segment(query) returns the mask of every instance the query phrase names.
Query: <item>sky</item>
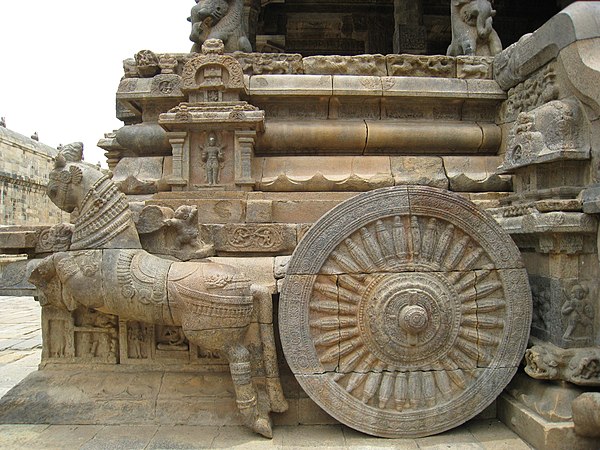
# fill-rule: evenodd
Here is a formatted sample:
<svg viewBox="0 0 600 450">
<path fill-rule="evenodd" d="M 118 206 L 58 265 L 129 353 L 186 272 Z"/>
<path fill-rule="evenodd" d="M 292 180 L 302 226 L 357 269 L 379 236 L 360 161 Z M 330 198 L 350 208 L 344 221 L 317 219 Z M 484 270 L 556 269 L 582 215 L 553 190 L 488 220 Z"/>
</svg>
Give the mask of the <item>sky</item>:
<svg viewBox="0 0 600 450">
<path fill-rule="evenodd" d="M 189 38 L 190 24 L 186 21 L 195 0 L 104 0 L 97 2 L 82 0 L 2 0 L 0 7 L 0 115 L 6 118 L 7 128 L 28 136 L 37 131 L 40 141 L 53 147 L 77 141 L 84 142 L 84 159 L 91 163 L 101 162 L 106 168 L 104 151 L 95 145 L 106 133 L 118 129 L 124 124 L 115 118 L 115 94 L 123 73 L 122 62 L 144 48 L 159 53 L 184 53 L 191 49 Z"/>
</svg>

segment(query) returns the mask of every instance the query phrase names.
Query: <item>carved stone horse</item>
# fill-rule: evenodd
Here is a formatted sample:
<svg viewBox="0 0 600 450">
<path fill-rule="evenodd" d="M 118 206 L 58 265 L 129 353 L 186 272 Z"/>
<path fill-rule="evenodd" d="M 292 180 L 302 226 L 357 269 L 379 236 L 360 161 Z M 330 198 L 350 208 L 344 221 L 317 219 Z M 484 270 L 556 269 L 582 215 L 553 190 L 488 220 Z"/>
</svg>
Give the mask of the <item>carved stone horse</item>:
<svg viewBox="0 0 600 450">
<path fill-rule="evenodd" d="M 46 303 L 72 311 L 81 305 L 128 319 L 150 323 L 179 326 L 190 342 L 209 351 L 217 351 L 228 360 L 235 390 L 237 405 L 246 426 L 266 437 L 273 436 L 268 412 L 259 411 L 256 390 L 252 382 L 250 354 L 243 342 L 254 314 L 258 317 L 263 351 L 262 358 L 267 380 L 266 385 L 271 411 L 280 412 L 287 410 L 287 404 L 281 388 L 277 365 L 272 324 L 272 309 L 270 293 L 265 289 L 252 284 L 241 272 L 230 266 L 208 262 L 174 262 L 156 257 L 143 250 L 125 197 L 109 178 L 96 169 L 82 163 L 82 144 L 76 143 L 63 147 L 55 161 L 55 167 L 50 176 L 47 192 L 53 203 L 66 212 L 79 211 L 69 251 L 55 253 L 41 261 L 29 279 L 43 292 Z"/>
</svg>

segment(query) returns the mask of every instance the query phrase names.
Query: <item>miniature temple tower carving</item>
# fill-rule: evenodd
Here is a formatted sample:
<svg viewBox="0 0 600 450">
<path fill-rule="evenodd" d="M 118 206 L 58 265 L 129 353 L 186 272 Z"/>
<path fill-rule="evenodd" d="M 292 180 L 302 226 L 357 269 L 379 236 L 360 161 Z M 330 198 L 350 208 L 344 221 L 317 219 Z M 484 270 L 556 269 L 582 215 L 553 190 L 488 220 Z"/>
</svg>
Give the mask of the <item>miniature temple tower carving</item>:
<svg viewBox="0 0 600 450">
<path fill-rule="evenodd" d="M 225 46 L 221 40 L 209 39 L 202 45 L 202 54 L 195 56 L 184 65 L 182 77 L 182 90 L 189 99 L 159 116 L 159 123 L 166 130 L 172 146 L 173 170 L 170 182 L 173 190 L 196 190 L 205 189 L 238 190 L 251 190 L 254 183 L 251 172 L 251 162 L 254 151 L 256 134 L 264 129 L 264 111 L 240 99 L 240 94 L 247 91 L 243 78 L 242 68 L 239 62 L 231 56 L 224 55 Z M 216 122 L 219 126 L 219 132 L 214 131 Z"/>
</svg>

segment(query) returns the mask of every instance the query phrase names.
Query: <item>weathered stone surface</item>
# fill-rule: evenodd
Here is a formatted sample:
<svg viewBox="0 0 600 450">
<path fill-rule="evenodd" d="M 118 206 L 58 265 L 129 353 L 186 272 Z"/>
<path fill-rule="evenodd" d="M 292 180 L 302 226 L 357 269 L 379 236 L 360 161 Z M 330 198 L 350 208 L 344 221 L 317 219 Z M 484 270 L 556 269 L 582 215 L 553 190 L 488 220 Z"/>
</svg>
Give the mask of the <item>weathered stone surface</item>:
<svg viewBox="0 0 600 450">
<path fill-rule="evenodd" d="M 36 266 L 36 260 L 23 260 L 0 265 L 0 295 L 7 296 L 17 296 L 36 295 L 37 293 L 36 287 L 28 281 L 29 276 Z"/>
<path fill-rule="evenodd" d="M 375 54 L 373 55 L 341 56 L 314 56 L 303 58 L 304 69 L 306 74 L 319 75 L 359 75 L 386 76 L 388 75 L 385 56 Z"/>
<path fill-rule="evenodd" d="M 273 202 L 273 219 L 275 223 L 298 223 L 302 227 L 306 224 L 311 224 L 315 222 L 323 215 L 342 201 L 355 195 L 354 193 L 338 193 L 334 196 L 329 195 L 322 200 L 318 199 L 319 195 L 314 197 L 304 198 L 307 194 L 298 193 L 293 197 L 285 199 L 280 196 Z M 298 241 L 303 237 L 301 230 L 298 234 Z"/>
<path fill-rule="evenodd" d="M 308 74 L 304 75 L 297 75 L 293 76 L 285 75 L 258 75 L 250 77 L 249 90 L 250 95 L 260 95 L 263 93 L 270 95 L 284 95 L 288 96 L 301 95 L 331 95 L 333 83 L 331 75 L 323 75 Z"/>
<path fill-rule="evenodd" d="M 448 179 L 444 170 L 442 158 L 436 157 L 418 157 L 405 156 L 401 157 L 391 157 L 391 166 L 394 177 L 394 182 L 396 186 L 403 185 L 425 185 L 444 189 L 448 189 Z"/>
<path fill-rule="evenodd" d="M 0 229 L 0 248 L 4 251 L 17 250 L 21 253 L 25 253 L 29 249 L 34 249 L 37 245 L 40 233 L 45 227 L 34 230 L 20 230 L 14 229 L 12 230 Z"/>
<path fill-rule="evenodd" d="M 584 393 L 572 402 L 573 418 L 575 425 L 575 432 L 581 436 L 593 438 L 600 438 L 600 393 L 590 393 Z"/>
<path fill-rule="evenodd" d="M 299 244 L 289 265 L 281 296 L 279 317 L 283 348 L 290 367 L 305 390 L 327 412 L 342 422 L 361 431 L 381 436 L 423 436 L 450 428 L 483 410 L 499 393 L 516 371 L 524 350 L 529 329 L 530 308 L 527 278 L 515 246 L 494 221 L 466 201 L 445 191 L 423 187 L 380 189 L 354 198 L 336 207 L 317 222 Z M 526 318 L 517 327 L 513 317 Z M 425 416 L 428 424 L 426 431 L 422 425 Z M 440 320 L 438 312 L 451 320 Z"/>
<path fill-rule="evenodd" d="M 470 158 L 458 157 L 443 157 L 444 167 L 449 180 L 450 187 L 451 191 L 464 192 L 512 191 L 512 181 L 510 176 L 497 174 L 497 168 L 501 160 L 499 157 L 474 157 Z"/>
<path fill-rule="evenodd" d="M 597 448 L 597 439 L 577 436 L 572 418 L 571 402 L 582 393 L 581 389 L 567 384 L 540 383 L 523 375 L 518 375 L 508 387 L 506 392 L 501 395 L 498 400 L 498 417 L 513 431 L 535 448 L 555 450 L 562 450 L 567 442 L 570 447 L 586 450 L 593 450 Z"/>
<path fill-rule="evenodd" d="M 267 53 L 249 53 L 235 52 L 232 56 L 239 61 L 245 74 L 250 75 L 273 74 L 304 74 L 303 60 L 301 54 Z"/>
<path fill-rule="evenodd" d="M 271 223 L 273 220 L 273 202 L 270 200 L 248 200 L 246 204 L 246 219 L 247 223 Z"/>
<path fill-rule="evenodd" d="M 584 348 L 562 349 L 546 342 L 537 342 L 534 346 L 527 350 L 525 357 L 526 365 L 525 370 L 527 374 L 533 378 L 543 380 L 559 380 L 566 381 L 583 386 L 600 386 L 600 348 Z M 583 310 L 580 317 L 590 323 L 591 319 Z"/>
<path fill-rule="evenodd" d="M 600 10 L 600 6 L 595 2 L 575 2 L 556 15 L 533 33 L 525 36 L 496 56 L 494 64 L 494 77 L 501 87 L 506 90 L 525 80 L 528 76 L 552 60 L 565 48 L 576 41 L 591 40 L 600 37 L 600 27 L 598 27 L 596 19 Z"/>
<path fill-rule="evenodd" d="M 163 171 L 164 157 L 151 157 L 141 158 L 125 157 L 120 160 L 113 172 L 114 173 L 113 180 L 120 190 L 126 194 L 150 194 L 158 192 L 159 188 L 159 183 L 163 176 Z"/>
<path fill-rule="evenodd" d="M 393 181 L 390 170 L 390 159 L 386 157 L 358 157 L 340 156 L 338 157 L 297 157 L 293 159 L 281 157 L 265 158 L 262 168 L 262 174 L 259 188 L 264 191 L 363 191 L 381 187 L 393 186 Z"/>
<path fill-rule="evenodd" d="M 458 56 L 456 59 L 456 66 L 457 78 L 466 79 L 493 79 L 493 57 L 473 56 Z"/>
<path fill-rule="evenodd" d="M 275 258 L 274 275 L 277 280 L 285 278 L 286 272 L 287 272 L 287 268 L 291 259 L 291 256 L 284 256 Z"/>
<path fill-rule="evenodd" d="M 403 54 L 399 55 L 387 55 L 386 60 L 388 76 L 434 77 L 449 78 L 454 78 L 456 75 L 456 60 L 452 57 L 438 55 L 428 56 Z"/>
</svg>

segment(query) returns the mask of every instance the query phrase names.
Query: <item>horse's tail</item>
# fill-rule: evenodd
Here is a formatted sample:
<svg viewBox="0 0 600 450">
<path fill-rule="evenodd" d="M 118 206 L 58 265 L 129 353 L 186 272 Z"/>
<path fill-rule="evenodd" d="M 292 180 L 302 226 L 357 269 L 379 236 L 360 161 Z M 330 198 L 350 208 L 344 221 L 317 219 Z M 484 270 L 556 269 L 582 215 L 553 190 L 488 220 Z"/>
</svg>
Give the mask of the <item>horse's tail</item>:
<svg viewBox="0 0 600 450">
<path fill-rule="evenodd" d="M 284 396 L 280 381 L 276 350 L 275 345 L 273 325 L 273 315 L 272 296 L 268 289 L 258 284 L 251 285 L 252 294 L 257 308 L 257 315 L 260 328 L 260 335 L 262 343 L 262 356 L 266 377 L 266 388 L 269 398 L 271 411 L 278 412 L 285 412 L 288 408 L 288 404 Z"/>
</svg>

